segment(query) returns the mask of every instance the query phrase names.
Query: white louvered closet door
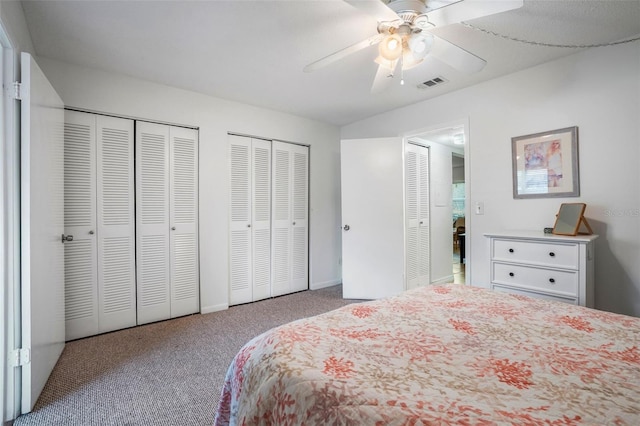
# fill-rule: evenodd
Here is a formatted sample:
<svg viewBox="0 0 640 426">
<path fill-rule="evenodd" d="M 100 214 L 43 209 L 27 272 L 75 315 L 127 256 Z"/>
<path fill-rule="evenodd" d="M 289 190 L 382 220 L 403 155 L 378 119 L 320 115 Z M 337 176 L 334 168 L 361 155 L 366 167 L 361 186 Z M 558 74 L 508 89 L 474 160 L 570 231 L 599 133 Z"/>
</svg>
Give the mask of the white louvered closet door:
<svg viewBox="0 0 640 426">
<path fill-rule="evenodd" d="M 171 126 L 169 130 L 170 140 L 170 261 L 171 278 L 170 285 L 171 290 L 170 309 L 171 318 L 199 312 L 199 276 L 198 253 L 198 130 Z"/>
<path fill-rule="evenodd" d="M 251 238 L 252 260 L 252 300 L 255 301 L 271 297 L 271 142 L 258 139 L 252 139 L 252 149 L 251 172 L 252 176 L 251 201 L 251 224 L 252 234 Z"/>
<path fill-rule="evenodd" d="M 137 121 L 136 126 L 136 241 L 137 278 L 137 323 L 142 324 L 170 318 L 170 258 L 169 177 L 169 126 Z"/>
<path fill-rule="evenodd" d="M 64 222 L 66 235 L 73 235 L 73 241 L 64 243 L 65 307 L 65 340 L 71 340 L 99 333 L 97 276 L 96 195 L 96 124 L 94 115 L 72 111 L 65 111 L 64 154 Z"/>
<path fill-rule="evenodd" d="M 229 135 L 230 181 L 230 234 L 229 238 L 230 250 L 230 305 L 234 305 L 263 299 L 271 297 L 271 142 L 253 138 Z"/>
<path fill-rule="evenodd" d="M 97 210 L 98 264 L 99 329 L 101 333 L 136 325 L 135 270 L 134 178 L 133 168 L 134 128 L 133 120 L 97 115 L 96 119 L 97 127 Z"/>
<path fill-rule="evenodd" d="M 422 146 L 418 146 L 419 193 L 418 194 L 419 216 L 418 228 L 419 230 L 419 255 L 418 259 L 419 267 L 419 286 L 428 285 L 431 283 L 430 272 L 430 181 L 429 158 L 429 148 Z"/>
<path fill-rule="evenodd" d="M 272 296 L 276 296 L 306 289 L 308 288 L 308 176 L 308 147 L 274 141 L 272 147 L 273 180 L 272 191 Z"/>
<path fill-rule="evenodd" d="M 305 146 L 291 145 L 292 159 L 292 174 L 293 180 L 291 188 L 292 212 L 291 270 L 291 287 L 292 291 L 300 291 L 308 289 L 308 182 L 308 174 L 309 148 Z"/>
<path fill-rule="evenodd" d="M 230 291 L 229 304 L 234 305 L 253 301 L 252 290 L 253 276 L 252 235 L 251 228 L 252 194 L 251 179 L 252 149 L 251 139 L 234 135 L 229 135 L 229 147 L 230 219 L 229 250 L 230 264 Z"/>
<path fill-rule="evenodd" d="M 429 227 L 429 171 L 428 148 L 412 144 L 407 144 L 405 150 L 405 197 L 406 249 L 405 253 L 406 269 L 406 283 L 407 289 L 413 288 L 430 283 L 430 253 L 429 246 L 430 242 Z"/>
</svg>

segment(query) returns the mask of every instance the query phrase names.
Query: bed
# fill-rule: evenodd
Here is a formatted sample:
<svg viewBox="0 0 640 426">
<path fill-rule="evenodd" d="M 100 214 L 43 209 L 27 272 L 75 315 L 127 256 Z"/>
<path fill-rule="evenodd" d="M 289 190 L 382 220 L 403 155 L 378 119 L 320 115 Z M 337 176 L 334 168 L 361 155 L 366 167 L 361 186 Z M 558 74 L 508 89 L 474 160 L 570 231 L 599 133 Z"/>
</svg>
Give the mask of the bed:
<svg viewBox="0 0 640 426">
<path fill-rule="evenodd" d="M 215 419 L 215 425 L 268 424 L 410 425 L 424 424 L 635 425 L 640 425 L 640 319 L 556 302 L 500 293 L 474 287 L 452 284 L 419 288 L 388 299 L 348 305 L 337 310 L 277 327 L 251 340 L 237 354 L 228 370 Z"/>
</svg>

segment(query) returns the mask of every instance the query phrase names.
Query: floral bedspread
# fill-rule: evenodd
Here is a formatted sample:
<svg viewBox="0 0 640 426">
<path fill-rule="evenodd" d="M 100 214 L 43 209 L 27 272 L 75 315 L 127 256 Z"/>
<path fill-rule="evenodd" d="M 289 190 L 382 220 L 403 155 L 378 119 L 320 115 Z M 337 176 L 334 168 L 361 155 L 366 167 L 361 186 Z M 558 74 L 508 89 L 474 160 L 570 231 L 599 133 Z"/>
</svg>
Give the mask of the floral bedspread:
<svg viewBox="0 0 640 426">
<path fill-rule="evenodd" d="M 640 319 L 581 307 L 459 285 L 420 287 L 389 299 L 349 305 L 331 312 L 278 327 L 249 341 L 235 357 L 228 371 L 215 421 L 217 425 L 237 424 L 286 425 L 300 424 L 381 425 L 431 424 L 606 425 L 640 425 Z"/>
</svg>

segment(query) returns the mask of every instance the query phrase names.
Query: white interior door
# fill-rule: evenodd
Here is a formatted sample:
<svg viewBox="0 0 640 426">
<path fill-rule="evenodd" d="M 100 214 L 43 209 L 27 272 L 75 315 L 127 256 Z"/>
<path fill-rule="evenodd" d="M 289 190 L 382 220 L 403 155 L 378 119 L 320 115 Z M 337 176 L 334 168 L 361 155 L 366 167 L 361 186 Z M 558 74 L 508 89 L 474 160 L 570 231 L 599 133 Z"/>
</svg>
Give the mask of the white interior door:
<svg viewBox="0 0 640 426">
<path fill-rule="evenodd" d="M 404 290 L 404 212 L 403 143 L 400 138 L 385 138 L 383 139 L 362 139 L 342 140 L 341 145 L 342 212 L 343 298 L 351 298 L 376 299 L 400 293 Z"/>
<path fill-rule="evenodd" d="M 291 187 L 291 206 L 292 210 L 291 215 L 292 220 L 291 225 L 292 230 L 291 241 L 291 287 L 292 291 L 300 291 L 308 289 L 308 184 L 308 172 L 309 148 L 305 146 L 295 145 L 290 144 L 292 156 L 292 170 L 291 174 L 293 181 Z"/>
<path fill-rule="evenodd" d="M 65 111 L 64 158 L 64 212 L 65 234 L 73 236 L 73 241 L 64 243 L 66 340 L 71 340 L 99 333 L 97 267 L 96 218 L 96 126 L 95 115 L 73 111 Z"/>
<path fill-rule="evenodd" d="M 251 165 L 251 223 L 252 295 L 252 300 L 255 301 L 271 297 L 271 141 L 256 139 L 251 139 Z"/>
<path fill-rule="evenodd" d="M 272 280 L 271 293 L 275 296 L 308 289 L 308 171 L 309 147 L 283 142 L 273 141 L 273 158 L 272 245 Z"/>
<path fill-rule="evenodd" d="M 229 180 L 230 206 L 229 213 L 230 221 L 229 246 L 230 274 L 229 278 L 230 286 L 229 305 L 235 305 L 252 301 L 253 263 L 251 222 L 252 200 L 251 178 L 252 146 L 250 138 L 233 135 L 229 135 Z"/>
<path fill-rule="evenodd" d="M 169 130 L 170 140 L 170 248 L 171 278 L 170 283 L 171 291 L 170 310 L 172 318 L 199 312 L 198 226 L 198 131 L 193 129 L 171 126 Z"/>
<path fill-rule="evenodd" d="M 137 323 L 142 324 L 170 318 L 170 265 L 169 216 L 169 126 L 145 122 L 137 122 L 136 129 L 136 248 L 137 272 Z"/>
<path fill-rule="evenodd" d="M 273 183 L 272 202 L 272 273 L 271 290 L 272 296 L 278 296 L 292 292 L 290 276 L 291 266 L 291 225 L 292 221 L 291 212 L 291 199 L 290 195 L 291 189 L 291 156 L 288 144 L 273 141 L 272 156 Z"/>
<path fill-rule="evenodd" d="M 419 187 L 418 199 L 419 211 L 419 219 L 418 223 L 419 235 L 419 255 L 418 259 L 419 269 L 419 285 L 427 285 L 431 283 L 430 266 L 431 253 L 430 252 L 430 241 L 431 237 L 430 230 L 430 177 L 429 154 L 429 148 L 422 146 L 416 146 L 418 155 Z"/>
<path fill-rule="evenodd" d="M 21 280 L 22 284 L 21 297 L 22 321 L 21 328 L 23 353 L 30 353 L 30 363 L 26 359 L 22 369 L 22 387 L 21 410 L 23 414 L 31 411 L 64 347 L 65 335 L 64 253 L 62 236 L 64 232 L 64 104 L 30 55 L 22 52 L 21 59 L 22 84 L 21 121 L 21 251 L 22 263 Z"/>
<path fill-rule="evenodd" d="M 427 147 L 407 143 L 405 150 L 405 197 L 406 203 L 405 213 L 406 235 L 406 280 L 408 289 L 423 285 L 430 284 L 430 241 L 429 202 L 429 151 Z"/>
<path fill-rule="evenodd" d="M 97 215 L 98 267 L 99 333 L 106 332 L 136 325 L 136 307 L 134 195 L 134 173 L 133 164 L 134 120 L 95 115 L 97 136 Z"/>
</svg>

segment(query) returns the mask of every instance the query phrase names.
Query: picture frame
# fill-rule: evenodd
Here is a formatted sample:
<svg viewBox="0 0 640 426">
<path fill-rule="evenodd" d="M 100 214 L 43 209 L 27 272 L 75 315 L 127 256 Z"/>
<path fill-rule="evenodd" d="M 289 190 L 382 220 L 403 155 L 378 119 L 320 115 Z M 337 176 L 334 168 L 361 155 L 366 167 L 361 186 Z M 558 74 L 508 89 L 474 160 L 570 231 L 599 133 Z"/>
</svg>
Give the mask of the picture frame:
<svg viewBox="0 0 640 426">
<path fill-rule="evenodd" d="M 513 191 L 513 199 L 563 197 L 576 197 L 580 196 L 579 181 L 578 140 L 578 126 L 564 128 L 516 137 L 512 137 Z"/>
</svg>

